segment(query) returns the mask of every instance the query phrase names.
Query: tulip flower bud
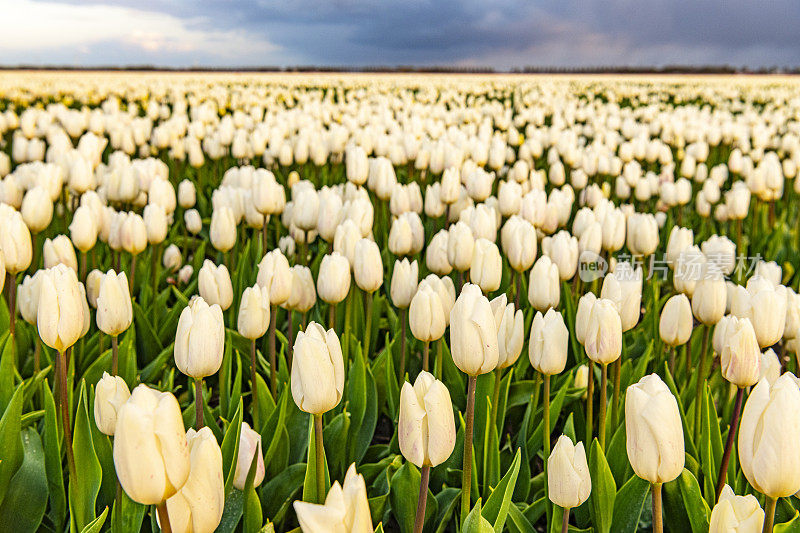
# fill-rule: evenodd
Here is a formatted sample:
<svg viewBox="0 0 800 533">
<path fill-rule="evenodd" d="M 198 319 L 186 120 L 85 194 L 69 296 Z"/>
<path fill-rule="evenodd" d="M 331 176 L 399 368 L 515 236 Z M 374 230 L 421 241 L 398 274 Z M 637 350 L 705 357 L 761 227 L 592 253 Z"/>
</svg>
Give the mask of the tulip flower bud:
<svg viewBox="0 0 800 533">
<path fill-rule="evenodd" d="M 178 279 L 180 283 L 184 284 L 188 283 L 191 279 L 193 275 L 194 270 L 192 266 L 187 264 L 180 269 L 178 273 Z"/>
<path fill-rule="evenodd" d="M 96 243 L 98 235 L 98 228 L 93 214 L 90 207 L 85 206 L 81 206 L 76 209 L 71 223 L 69 227 L 70 233 L 70 237 L 74 246 L 84 253 L 92 249 Z"/>
<path fill-rule="evenodd" d="M 396 260 L 392 274 L 390 293 L 393 304 L 400 309 L 404 309 L 409 306 L 417 290 L 418 284 L 418 265 L 416 260 L 409 262 L 407 258 L 402 260 Z"/>
<path fill-rule="evenodd" d="M 533 307 L 539 311 L 546 311 L 547 309 L 557 307 L 560 300 L 560 284 L 558 268 L 547 255 L 542 255 L 534 264 L 530 274 L 530 279 L 528 289 L 528 300 Z"/>
<path fill-rule="evenodd" d="M 312 186 L 297 188 L 297 196 L 293 195 L 292 221 L 296 226 L 305 231 L 316 229 L 319 211 L 319 197 L 317 192 Z"/>
<path fill-rule="evenodd" d="M 37 324 L 41 282 L 46 272 L 45 270 L 37 270 L 33 276 L 25 276 L 24 280 L 17 288 L 17 306 L 24 320 L 30 324 L 36 326 Z"/>
<path fill-rule="evenodd" d="M 99 296 L 100 290 L 105 274 L 98 269 L 94 269 L 87 275 L 86 282 L 87 301 L 93 308 L 97 309 L 97 299 Z M 38 298 L 37 300 L 37 306 L 38 304 Z M 37 271 L 37 273 L 41 271 Z"/>
<path fill-rule="evenodd" d="M 641 312 L 642 284 L 642 270 L 639 266 L 634 270 L 629 262 L 619 262 L 616 266 L 615 270 L 604 278 L 601 293 L 601 298 L 608 299 L 614 303 L 620 315 L 623 331 L 627 331 L 631 329 L 638 323 Z"/>
<path fill-rule="evenodd" d="M 252 340 L 258 339 L 265 334 L 269 325 L 270 317 L 270 305 L 267 290 L 257 285 L 245 289 L 242 294 L 238 318 L 238 330 L 241 335 L 246 338 Z"/>
<path fill-rule="evenodd" d="M 288 261 L 279 248 L 266 253 L 259 263 L 258 268 L 257 283 L 268 290 L 271 305 L 282 305 L 287 301 L 291 293 L 292 276 Z"/>
<path fill-rule="evenodd" d="M 613 362 L 621 356 L 622 340 L 622 331 L 621 320 L 616 308 L 612 301 L 601 298 L 596 300 L 591 309 L 586 325 L 584 347 L 588 357 L 599 364 L 608 364 Z"/>
<path fill-rule="evenodd" d="M 4 267 L 7 273 L 14 275 L 27 269 L 32 259 L 32 246 L 30 233 L 19 212 L 6 204 L 0 203 L 0 248 L 3 254 Z"/>
<path fill-rule="evenodd" d="M 705 273 L 697 284 L 691 298 L 693 315 L 701 322 L 706 325 L 712 325 L 717 323 L 721 319 L 725 312 L 727 296 L 727 290 L 724 278 L 719 274 L 715 274 L 706 268 Z"/>
<path fill-rule="evenodd" d="M 730 486 L 726 484 L 723 488 L 719 498 L 711 513 L 709 533 L 727 533 L 731 532 L 742 533 L 757 533 L 762 531 L 765 515 L 755 495 L 736 496 Z"/>
<path fill-rule="evenodd" d="M 117 336 L 125 331 L 131 325 L 133 317 L 132 306 L 127 277 L 124 272 L 117 274 L 110 269 L 101 280 L 96 302 L 96 320 L 98 328 L 109 336 Z"/>
<path fill-rule="evenodd" d="M 447 275 L 452 271 L 452 267 L 449 262 L 447 253 L 448 245 L 448 240 L 449 234 L 447 230 L 442 229 L 432 237 L 426 249 L 426 254 L 425 259 L 426 265 L 431 272 L 443 276 Z"/>
<path fill-rule="evenodd" d="M 749 301 L 750 307 L 750 312 L 749 316 L 756 334 L 759 344 L 763 349 L 776 343 L 783 337 L 786 323 L 787 295 L 787 288 L 781 285 L 775 287 L 768 282 L 764 283 L 750 283 L 760 279 L 756 277 L 749 280 L 747 291 L 750 295 Z"/>
<path fill-rule="evenodd" d="M 746 478 L 756 491 L 760 492 L 771 498 L 787 497 L 797 492 L 800 488 L 800 457 L 791 452 L 800 440 L 800 424 L 796 416 L 800 408 L 800 392 L 794 375 L 788 372 L 782 375 L 771 387 L 766 379 L 762 379 L 751 391 L 744 408 L 741 419 L 738 440 L 739 461 Z"/>
<path fill-rule="evenodd" d="M 214 248 L 224 253 L 232 249 L 236 241 L 237 230 L 236 229 L 236 222 L 233 211 L 228 206 L 222 206 L 213 210 L 212 214 L 209 233 L 211 242 Z"/>
<path fill-rule="evenodd" d="M 82 331 L 84 322 L 82 295 L 75 271 L 61 264 L 45 271 L 41 281 L 37 317 L 37 323 L 40 336 L 43 342 L 48 346 L 59 352 L 63 352 L 77 341 Z"/>
<path fill-rule="evenodd" d="M 60 235 L 52 239 L 45 239 L 43 247 L 44 265 L 45 269 L 51 268 L 59 264 L 62 264 L 72 269 L 77 273 L 78 268 L 76 255 L 71 240 L 64 235 Z"/>
<path fill-rule="evenodd" d="M 774 384 L 780 376 L 782 371 L 781 363 L 774 351 L 770 348 L 761 355 L 760 364 L 760 373 L 759 380 L 762 378 L 766 378 L 770 385 Z"/>
<path fill-rule="evenodd" d="M 193 182 L 187 179 L 183 179 L 179 184 L 178 189 L 178 202 L 180 206 L 185 209 L 193 208 L 196 202 L 196 190 Z"/>
<path fill-rule="evenodd" d="M 202 297 L 194 297 L 182 312 L 179 319 L 176 334 L 174 349 L 175 364 L 182 373 L 196 379 L 200 379 L 212 375 L 218 371 L 222 362 L 225 336 L 222 310 L 218 304 L 209 305 Z"/>
<path fill-rule="evenodd" d="M 742 388 L 749 387 L 757 383 L 760 377 L 760 363 L 762 355 L 752 326 L 749 319 L 732 317 L 730 321 L 726 326 L 722 349 L 720 353 L 721 373 L 726 380 Z"/>
<path fill-rule="evenodd" d="M 163 266 L 168 270 L 173 272 L 179 268 L 180 268 L 183 259 L 179 247 L 174 244 L 170 244 L 165 250 L 162 259 Z"/>
<path fill-rule="evenodd" d="M 379 248 L 375 242 L 368 239 L 362 239 L 357 242 L 355 250 L 355 261 L 353 265 L 354 276 L 356 283 L 363 291 L 372 293 L 377 290 L 383 283 L 383 266 Z"/>
<path fill-rule="evenodd" d="M 355 246 L 362 237 L 360 230 L 352 220 L 346 220 L 336 228 L 334 239 L 334 251 L 344 256 L 348 261 L 351 269 L 355 262 Z"/>
<path fill-rule="evenodd" d="M 498 369 L 506 368 L 514 364 L 521 353 L 524 341 L 524 320 L 522 310 L 515 310 L 513 303 L 508 303 L 506 295 L 502 294 L 490 301 L 498 331 Z"/>
<path fill-rule="evenodd" d="M 131 212 L 121 218 L 121 224 L 119 230 L 120 243 L 123 250 L 133 255 L 137 255 L 143 251 L 147 245 L 147 229 L 142 217 L 135 213 Z"/>
<path fill-rule="evenodd" d="M 317 289 L 320 299 L 329 304 L 335 304 L 344 300 L 349 292 L 351 280 L 349 261 L 342 255 L 335 251 L 331 254 L 325 255 L 321 262 L 317 280 Z"/>
<path fill-rule="evenodd" d="M 168 224 L 167 215 L 162 206 L 158 204 L 149 204 L 144 208 L 143 217 L 146 229 L 148 242 L 151 244 L 159 244 L 165 240 L 168 232 Z"/>
<path fill-rule="evenodd" d="M 587 500 L 591 492 L 592 484 L 584 447 L 581 441 L 576 446 L 568 436 L 562 435 L 558 439 L 548 459 L 547 467 L 548 498 L 555 504 L 564 508 L 570 508 L 577 507 Z"/>
<path fill-rule="evenodd" d="M 426 286 L 430 286 L 439 296 L 442 302 L 445 318 L 445 323 L 449 325 L 449 316 L 456 299 L 455 291 L 455 287 L 451 278 L 446 276 L 440 278 L 433 274 L 430 274 L 421 281 L 418 287 L 417 292 L 421 290 Z"/>
<path fill-rule="evenodd" d="M 184 214 L 184 221 L 186 228 L 191 234 L 195 235 L 202 230 L 202 221 L 200 215 L 198 211 L 194 209 L 188 209 Z"/>
<path fill-rule="evenodd" d="M 672 347 L 680 346 L 688 342 L 692 332 L 693 326 L 693 319 L 689 299 L 683 294 L 678 294 L 669 298 L 665 304 L 662 310 L 659 322 L 659 333 L 661 338 L 664 343 Z"/>
<path fill-rule="evenodd" d="M 317 297 L 314 282 L 311 271 L 308 267 L 301 265 L 295 265 L 291 268 L 292 278 L 292 284 L 290 296 L 286 303 L 286 308 L 303 313 L 307 312 L 315 305 Z"/>
<path fill-rule="evenodd" d="M 421 284 L 411 300 L 409 310 L 409 323 L 412 333 L 416 339 L 425 342 L 436 340 L 443 336 L 447 325 L 444 304 L 440 295 L 435 290 L 430 283 Z"/>
<path fill-rule="evenodd" d="M 529 269 L 533 265 L 537 252 L 537 242 L 535 230 L 532 224 L 526 220 L 514 214 L 506 223 L 501 230 L 501 244 L 511 266 L 516 272 L 523 272 Z"/>
<path fill-rule="evenodd" d="M 633 255 L 641 255 L 645 256 L 650 255 L 656 250 L 659 241 L 658 232 L 658 226 L 655 217 L 651 214 L 639 213 L 635 213 L 627 219 L 627 236 L 626 243 L 628 248 Z"/>
<path fill-rule="evenodd" d="M 588 326 L 589 318 L 592 308 L 597 298 L 592 292 L 588 292 L 579 299 L 575 320 L 575 334 L 577 339 L 581 345 L 585 345 L 587 326 Z"/>
<path fill-rule="evenodd" d="M 578 367 L 576 371 L 573 383 L 573 387 L 580 389 L 585 389 L 588 385 L 588 377 L 589 379 L 588 365 L 584 364 Z"/>
<path fill-rule="evenodd" d="M 542 244 L 542 249 L 545 254 L 550 257 L 553 262 L 558 267 L 560 280 L 567 280 L 572 278 L 577 270 L 579 253 L 579 248 L 577 239 L 569 234 L 566 230 L 562 230 L 553 237 L 549 237 L 545 238 Z"/>
<path fill-rule="evenodd" d="M 310 414 L 322 414 L 334 408 L 341 400 L 344 387 L 344 366 L 340 343 L 333 328 L 327 331 L 316 322 L 311 322 L 304 331 L 298 332 L 294 345 L 291 372 L 291 388 L 292 396 L 299 409 Z"/>
<path fill-rule="evenodd" d="M 365 482 L 363 476 L 357 473 L 353 463 L 348 470 L 342 487 L 336 480 L 327 495 L 324 505 L 315 504 L 299 501 L 294 501 L 294 507 L 301 530 L 305 533 L 328 533 L 332 532 L 343 533 L 372 533 L 373 529 Z"/>
<path fill-rule="evenodd" d="M 495 243 L 483 238 L 476 240 L 473 249 L 473 255 L 470 267 L 470 280 L 481 288 L 483 292 L 487 294 L 496 290 L 499 288 L 502 276 L 502 261 L 499 250 Z"/>
<path fill-rule="evenodd" d="M 216 265 L 211 261 L 206 259 L 198 274 L 198 283 L 200 296 L 211 305 L 216 304 L 220 306 L 223 311 L 229 308 L 233 300 L 233 293 L 232 284 L 228 270 L 225 265 Z"/>
<path fill-rule="evenodd" d="M 626 221 L 625 216 L 620 209 L 615 208 L 608 212 L 602 221 L 602 245 L 603 249 L 610 252 L 614 252 L 620 250 L 624 244 L 626 239 Z"/>
<path fill-rule="evenodd" d="M 356 145 L 349 145 L 345 152 L 345 158 L 346 176 L 348 181 L 357 185 L 363 185 L 367 180 L 369 169 L 369 164 L 366 151 L 360 146 Z"/>
<path fill-rule="evenodd" d="M 497 327 L 489 300 L 483 295 L 477 285 L 466 283 L 463 288 L 450 313 L 450 345 L 454 363 L 463 372 L 471 376 L 476 376 L 492 371 L 497 365 L 499 354 L 497 335 Z"/>
<path fill-rule="evenodd" d="M 461 272 L 465 271 L 469 269 L 473 258 L 473 251 L 475 243 L 472 231 L 468 225 L 464 222 L 458 222 L 450 226 L 448 238 L 447 249 L 448 262 L 452 267 Z"/>
<path fill-rule="evenodd" d="M 727 276 L 732 273 L 736 264 L 736 246 L 731 240 L 726 237 L 721 237 L 713 235 L 701 244 L 701 248 L 709 262 L 716 266 L 718 271 Z"/>
<path fill-rule="evenodd" d="M 398 430 L 398 439 L 401 452 L 406 459 L 419 467 L 426 466 L 437 466 L 449 458 L 455 446 L 456 434 L 452 403 L 447 387 L 430 373 L 423 371 L 417 377 L 413 387 L 409 382 L 404 383 L 401 391 Z"/>
<path fill-rule="evenodd" d="M 666 259 L 670 268 L 674 268 L 676 262 L 680 254 L 685 250 L 693 246 L 694 242 L 694 235 L 691 229 L 674 226 L 670 233 L 668 240 L 666 252 Z"/>
<path fill-rule="evenodd" d="M 221 450 L 210 428 L 206 426 L 198 431 L 190 428 L 186 434 L 190 460 L 189 474 L 184 484 L 175 495 L 167 499 L 166 505 L 170 521 L 170 525 L 174 533 L 212 533 L 220 523 L 224 509 L 224 482 L 222 468 L 222 455 Z"/>
<path fill-rule="evenodd" d="M 650 374 L 627 388 L 625 400 L 625 418 L 627 441 L 626 445 L 628 458 L 637 476 L 651 483 L 663 483 L 671 481 L 678 477 L 683 470 L 685 461 L 683 428 L 677 402 L 667 386 L 657 374 Z"/>
<path fill-rule="evenodd" d="M 543 315 L 537 312 L 532 323 L 529 342 L 529 357 L 532 367 L 542 374 L 553 375 L 560 373 L 565 369 L 569 338 L 569 334 L 561 314 L 551 308 Z"/>
<path fill-rule="evenodd" d="M 132 500 L 143 505 L 160 504 L 172 496 L 185 484 L 190 472 L 190 453 L 179 404 L 171 393 L 158 391 L 141 384 L 135 388 L 128 400 L 118 411 L 113 448 L 114 466 L 121 486 Z"/>
<path fill-rule="evenodd" d="M 120 376 L 111 376 L 105 371 L 102 377 L 98 382 L 95 389 L 94 408 L 94 418 L 97 426 L 101 433 L 114 437 L 118 413 L 121 408 L 130 397 L 130 392 L 126 383 Z"/>
<path fill-rule="evenodd" d="M 256 456 L 256 470 L 253 482 L 253 486 L 258 487 L 263 480 L 265 473 L 265 468 L 262 449 L 261 436 L 258 432 L 254 431 L 247 422 L 242 422 L 238 453 L 236 470 L 233 482 L 234 487 L 240 490 L 245 490 L 246 481 L 254 458 Z"/>
<path fill-rule="evenodd" d="M 53 203 L 47 190 L 41 186 L 36 186 L 28 191 L 25 195 L 21 207 L 21 212 L 23 220 L 31 232 L 38 233 L 42 231 L 48 227 L 52 219 L 54 210 Z"/>
<path fill-rule="evenodd" d="M 321 238 L 327 242 L 332 242 L 335 236 L 336 229 L 341 222 L 344 215 L 342 198 L 336 190 L 328 187 L 323 187 L 319 192 L 319 203 L 318 216 L 316 228 Z"/>
<path fill-rule="evenodd" d="M 392 223 L 388 239 L 388 245 L 392 255 L 401 256 L 411 253 L 413 238 L 411 227 L 406 217 L 401 216 L 396 218 Z"/>
</svg>

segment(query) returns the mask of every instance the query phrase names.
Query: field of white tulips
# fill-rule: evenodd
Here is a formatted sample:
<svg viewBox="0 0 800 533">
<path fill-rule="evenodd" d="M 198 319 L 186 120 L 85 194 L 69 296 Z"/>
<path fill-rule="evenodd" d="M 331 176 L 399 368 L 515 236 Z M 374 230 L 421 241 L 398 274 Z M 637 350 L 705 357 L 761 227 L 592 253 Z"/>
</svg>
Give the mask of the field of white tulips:
<svg viewBox="0 0 800 533">
<path fill-rule="evenodd" d="M 0 73 L 0 517 L 0 532 L 459 532 L 800 532 L 800 295 L 800 81 L 775 77 L 607 77 L 110 73 L 9 72 Z"/>
</svg>

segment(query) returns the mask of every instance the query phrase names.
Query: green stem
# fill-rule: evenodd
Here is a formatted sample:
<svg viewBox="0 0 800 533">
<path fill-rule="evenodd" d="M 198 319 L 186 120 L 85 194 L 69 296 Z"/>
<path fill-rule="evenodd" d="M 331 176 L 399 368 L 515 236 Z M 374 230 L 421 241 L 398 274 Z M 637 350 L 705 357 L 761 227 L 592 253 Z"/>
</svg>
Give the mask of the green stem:
<svg viewBox="0 0 800 533">
<path fill-rule="evenodd" d="M 113 334 L 111 343 L 112 345 L 112 366 L 111 370 L 112 372 L 111 376 L 116 376 L 118 373 L 118 336 Z"/>
<path fill-rule="evenodd" d="M 772 533 L 773 529 L 776 506 L 777 502 L 776 498 L 767 497 L 766 501 L 765 516 L 764 524 L 763 528 L 762 533 Z"/>
<path fill-rule="evenodd" d="M 421 472 L 421 477 L 417 508 L 416 512 L 414 529 L 414 533 L 421 533 L 423 529 L 425 514 L 427 495 L 429 482 L 430 466 L 428 465 L 423 465 Z"/>
<path fill-rule="evenodd" d="M 364 357 L 368 358 L 370 353 L 370 349 L 372 326 L 372 315 L 373 297 L 373 293 L 369 292 L 364 294 L 365 302 L 365 321 L 364 344 Z"/>
<path fill-rule="evenodd" d="M 65 352 L 59 352 L 59 368 L 58 368 L 60 376 L 59 382 L 60 400 L 60 407 L 62 418 L 64 441 L 68 463 L 68 467 L 71 480 L 76 480 L 77 476 L 72 441 L 68 394 L 67 389 L 68 385 L 67 376 L 67 369 L 68 365 Z"/>
<path fill-rule="evenodd" d="M 563 509 L 563 518 L 562 522 L 561 533 L 567 533 L 569 528 L 569 521 L 570 509 L 571 508 L 567 507 Z"/>
<path fill-rule="evenodd" d="M 429 355 L 430 341 L 424 341 L 423 346 L 422 363 L 423 371 L 428 372 L 429 370 Z"/>
<path fill-rule="evenodd" d="M 599 443 L 602 450 L 605 451 L 606 432 L 607 388 L 607 364 L 601 364 L 601 379 L 600 394 L 599 417 Z"/>
<path fill-rule="evenodd" d="M 196 428 L 198 431 L 204 427 L 203 412 L 203 403 L 202 382 L 201 378 L 194 378 L 195 392 L 196 426 Z"/>
<path fill-rule="evenodd" d="M 462 475 L 461 514 L 461 523 L 463 524 L 471 508 L 472 455 L 472 448 L 474 417 L 475 393 L 477 378 L 476 376 L 469 376 L 468 381 L 468 388 L 465 424 L 466 422 L 464 445 Z"/>
<path fill-rule="evenodd" d="M 611 423 L 612 430 L 616 429 L 618 422 L 618 415 L 621 384 L 621 356 L 613 362 L 614 381 L 613 385 L 612 398 Z"/>
<path fill-rule="evenodd" d="M 253 427 L 258 432 L 260 428 L 258 424 L 258 397 L 257 376 L 257 372 L 256 368 L 257 364 L 256 349 L 256 342 L 254 338 L 251 342 L 251 348 L 250 352 L 251 360 L 251 384 L 252 406 L 252 411 Z"/>
<path fill-rule="evenodd" d="M 316 476 L 317 498 L 317 503 L 324 504 L 325 500 L 325 481 L 324 483 L 325 456 L 323 438 L 323 414 L 314 414 L 315 459 L 316 461 Z"/>
<path fill-rule="evenodd" d="M 550 454 L 551 446 L 550 437 L 551 439 L 550 414 L 550 375 L 544 373 L 543 378 L 543 435 L 544 457 L 544 464 L 546 465 Z"/>
<path fill-rule="evenodd" d="M 662 483 L 654 483 L 650 485 L 652 490 L 653 522 L 653 533 L 663 533 L 662 499 L 661 494 Z"/>
<path fill-rule="evenodd" d="M 502 376 L 502 369 L 494 369 L 494 390 L 492 398 L 491 413 L 491 417 L 490 419 L 491 423 L 490 427 L 495 426 L 497 422 L 498 408 L 499 399 L 501 382 Z M 500 431 L 498 427 L 498 435 Z"/>
<path fill-rule="evenodd" d="M 408 309 L 400 309 L 401 327 L 400 352 L 400 366 L 399 379 L 401 386 L 405 377 L 406 355 L 406 343 L 407 321 Z"/>
<path fill-rule="evenodd" d="M 695 410 L 694 431 L 695 441 L 698 439 L 701 428 L 701 412 L 703 385 L 705 381 L 705 374 L 706 354 L 709 337 L 709 333 L 710 329 L 707 325 L 703 325 L 703 337 L 701 351 L 699 355 L 699 367 L 697 373 L 697 378 L 695 396 Z"/>
<path fill-rule="evenodd" d="M 722 460 L 720 467 L 716 489 L 716 500 L 719 500 L 720 495 L 725 484 L 729 461 L 732 450 L 733 444 L 738 428 L 744 394 L 744 388 L 738 386 L 734 408 Z"/>
<path fill-rule="evenodd" d="M 588 361 L 588 380 L 586 396 L 586 442 L 588 443 L 592 442 L 593 432 L 593 408 L 594 380 L 594 374 L 593 370 L 594 366 L 594 361 L 590 359 Z"/>
<path fill-rule="evenodd" d="M 270 376 L 271 380 L 270 387 L 273 399 L 277 399 L 277 380 L 276 357 L 276 331 L 277 309 L 277 305 L 271 305 L 270 321 L 268 337 L 268 346 L 270 369 Z"/>
</svg>

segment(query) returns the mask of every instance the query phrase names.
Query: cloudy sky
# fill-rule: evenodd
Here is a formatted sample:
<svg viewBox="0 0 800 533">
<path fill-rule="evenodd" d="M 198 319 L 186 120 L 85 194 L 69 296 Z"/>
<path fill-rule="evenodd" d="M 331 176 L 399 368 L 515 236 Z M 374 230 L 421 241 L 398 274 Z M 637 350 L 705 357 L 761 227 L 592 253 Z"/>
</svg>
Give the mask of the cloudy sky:
<svg viewBox="0 0 800 533">
<path fill-rule="evenodd" d="M 176 67 L 321 65 L 325 66 L 414 65 L 490 66 L 501 69 L 523 66 L 619 66 L 727 64 L 740 67 L 800 66 L 800 3 L 796 0 L 135 0 L 0 0 L 0 63 L 52 65 L 150 65 Z"/>
</svg>

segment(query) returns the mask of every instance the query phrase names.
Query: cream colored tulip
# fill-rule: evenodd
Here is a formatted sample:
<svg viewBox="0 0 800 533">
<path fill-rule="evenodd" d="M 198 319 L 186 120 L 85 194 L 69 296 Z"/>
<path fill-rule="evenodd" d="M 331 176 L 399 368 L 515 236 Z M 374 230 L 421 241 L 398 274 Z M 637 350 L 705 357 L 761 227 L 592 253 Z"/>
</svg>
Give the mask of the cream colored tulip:
<svg viewBox="0 0 800 533">
<path fill-rule="evenodd" d="M 102 278 L 96 302 L 97 311 L 96 320 L 98 328 L 104 333 L 111 336 L 117 336 L 126 331 L 132 322 L 133 316 L 132 306 L 127 277 L 124 272 L 117 274 L 110 269 Z"/>
<path fill-rule="evenodd" d="M 738 440 L 739 461 L 746 478 L 753 488 L 771 498 L 788 497 L 800 490 L 800 455 L 795 453 L 797 442 L 800 442 L 800 420 L 796 417 L 800 409 L 800 392 L 794 374 L 784 373 L 771 387 L 766 379 L 762 379 L 751 391 L 744 408 L 741 419 Z"/>
<path fill-rule="evenodd" d="M 355 464 L 352 464 L 347 472 L 343 485 L 335 481 L 327 495 L 324 505 L 298 501 L 294 501 L 294 507 L 301 530 L 305 533 L 372 533 L 373 529 L 365 483 L 362 475 L 356 473 Z"/>
<path fill-rule="evenodd" d="M 398 429 L 398 441 L 401 452 L 406 459 L 419 467 L 426 466 L 437 466 L 449 458 L 455 446 L 456 432 L 452 405 L 448 388 L 440 381 L 435 379 L 432 374 L 424 371 L 418 375 L 413 386 L 406 381 L 401 389 Z"/>
<path fill-rule="evenodd" d="M 561 314 L 553 309 L 549 309 L 544 315 L 537 311 L 531 326 L 529 345 L 529 357 L 532 367 L 540 373 L 550 375 L 558 374 L 564 370 L 566 363 L 569 339 L 569 333 Z"/>
<path fill-rule="evenodd" d="M 409 323 L 412 333 L 416 339 L 425 342 L 437 340 L 443 336 L 447 325 L 445 306 L 440 294 L 436 292 L 432 285 L 426 283 L 420 286 L 411 300 L 409 310 Z"/>
<path fill-rule="evenodd" d="M 237 325 L 238 332 L 244 337 L 251 340 L 257 339 L 263 336 L 266 332 L 268 328 L 270 320 L 270 306 L 268 294 L 266 289 L 256 284 L 252 287 L 245 288 L 242 294 L 239 311 Z"/>
<path fill-rule="evenodd" d="M 77 341 L 83 329 L 84 321 L 84 304 L 81 289 L 75 272 L 61 263 L 53 268 L 46 270 L 41 281 L 37 317 L 37 323 L 39 334 L 43 342 L 48 346 L 59 352 L 63 352 Z"/>
<path fill-rule="evenodd" d="M 118 414 L 121 408 L 130 397 L 130 392 L 126 383 L 120 376 L 111 376 L 105 371 L 102 377 L 95 387 L 94 410 L 94 417 L 97 427 L 101 433 L 111 436 L 115 435 L 115 430 Z"/>
<path fill-rule="evenodd" d="M 246 482 L 254 457 L 256 461 L 256 468 L 253 483 L 253 487 L 258 487 L 264 479 L 265 471 L 265 467 L 263 459 L 261 436 L 258 432 L 254 431 L 247 422 L 242 422 L 235 475 L 233 482 L 234 487 L 240 490 L 245 490 Z"/>
<path fill-rule="evenodd" d="M 311 322 L 304 331 L 298 332 L 294 345 L 291 372 L 291 390 L 294 401 L 300 410 L 313 414 L 322 414 L 334 408 L 341 400 L 344 387 L 344 366 L 340 342 L 333 329 L 326 331 L 317 322 Z"/>
<path fill-rule="evenodd" d="M 324 256 L 322 259 L 317 279 L 317 292 L 321 300 L 329 304 L 337 304 L 345 299 L 350 289 L 351 280 L 350 265 L 346 257 L 335 251 L 332 253 Z"/>
<path fill-rule="evenodd" d="M 158 391 L 141 384 L 135 388 L 129 399 L 118 411 L 113 448 L 113 455 L 116 474 L 122 488 L 133 501 L 145 505 L 159 504 L 171 497 L 185 484 L 190 472 L 190 453 L 179 404 L 171 393 Z"/>
<path fill-rule="evenodd" d="M 370 293 L 374 292 L 383 284 L 383 266 L 379 248 L 375 242 L 368 239 L 362 239 L 356 243 L 354 262 L 353 266 L 354 278 L 359 288 L 364 291 Z"/>
<path fill-rule="evenodd" d="M 409 262 L 407 258 L 400 260 L 396 260 L 392 274 L 390 292 L 392 302 L 397 308 L 402 309 L 408 308 L 417 290 L 418 284 L 418 265 L 416 260 Z"/>
<path fill-rule="evenodd" d="M 463 288 L 450 313 L 450 340 L 451 352 L 455 365 L 463 372 L 470 376 L 475 376 L 492 371 L 497 365 L 499 354 L 497 335 L 497 328 L 489 300 L 483 295 L 477 285 L 466 283 Z"/>
<path fill-rule="evenodd" d="M 528 288 L 528 300 L 533 307 L 539 311 L 544 312 L 551 308 L 557 307 L 560 300 L 560 281 L 558 269 L 548 256 L 544 255 L 535 262 L 530 274 L 530 278 Z"/>
<path fill-rule="evenodd" d="M 205 427 L 197 431 L 189 429 L 186 434 L 190 456 L 190 471 L 186 481 L 177 493 L 168 499 L 166 505 L 170 521 L 170 525 L 174 533 L 213 533 L 221 521 L 225 501 L 222 456 L 221 449 L 209 427 Z"/>
<path fill-rule="evenodd" d="M 693 326 L 693 318 L 689 299 L 683 294 L 676 294 L 669 298 L 662 309 L 659 322 L 659 334 L 662 341 L 666 344 L 672 347 L 680 346 L 688 342 L 692 332 Z"/>
<path fill-rule="evenodd" d="M 224 264 L 216 266 L 211 260 L 206 259 L 198 274 L 198 285 L 200 296 L 211 305 L 216 304 L 220 306 L 223 311 L 229 308 L 233 300 L 233 291 L 231 279 L 227 268 Z"/>
<path fill-rule="evenodd" d="M 268 290 L 271 305 L 283 305 L 288 299 L 291 293 L 292 276 L 288 261 L 279 248 L 266 253 L 258 265 L 257 283 Z"/>
<path fill-rule="evenodd" d="M 651 483 L 665 483 L 673 480 L 679 476 L 683 470 L 685 461 L 683 428 L 677 402 L 667 386 L 656 374 L 650 374 L 627 388 L 625 400 L 626 446 L 629 461 L 636 475 Z"/>
<path fill-rule="evenodd" d="M 584 346 L 587 356 L 595 362 L 601 364 L 610 364 L 620 357 L 622 345 L 622 331 L 621 320 L 613 301 L 600 298 L 595 301 L 589 314 L 586 326 Z"/>
<path fill-rule="evenodd" d="M 175 338 L 174 351 L 175 364 L 182 373 L 196 379 L 200 379 L 215 374 L 219 369 L 222 363 L 225 335 L 222 311 L 218 304 L 209 305 L 202 297 L 194 297 L 182 312 L 179 319 Z"/>
<path fill-rule="evenodd" d="M 743 496 L 736 495 L 727 483 L 723 488 L 719 498 L 711 513 L 709 533 L 758 533 L 762 531 L 765 515 L 756 497 L 751 494 Z"/>
<path fill-rule="evenodd" d="M 581 441 L 575 446 L 567 435 L 562 435 L 558 439 L 548 459 L 547 468 L 548 498 L 555 504 L 566 509 L 577 507 L 587 500 L 592 490 L 592 484 L 584 447 Z"/>
</svg>

